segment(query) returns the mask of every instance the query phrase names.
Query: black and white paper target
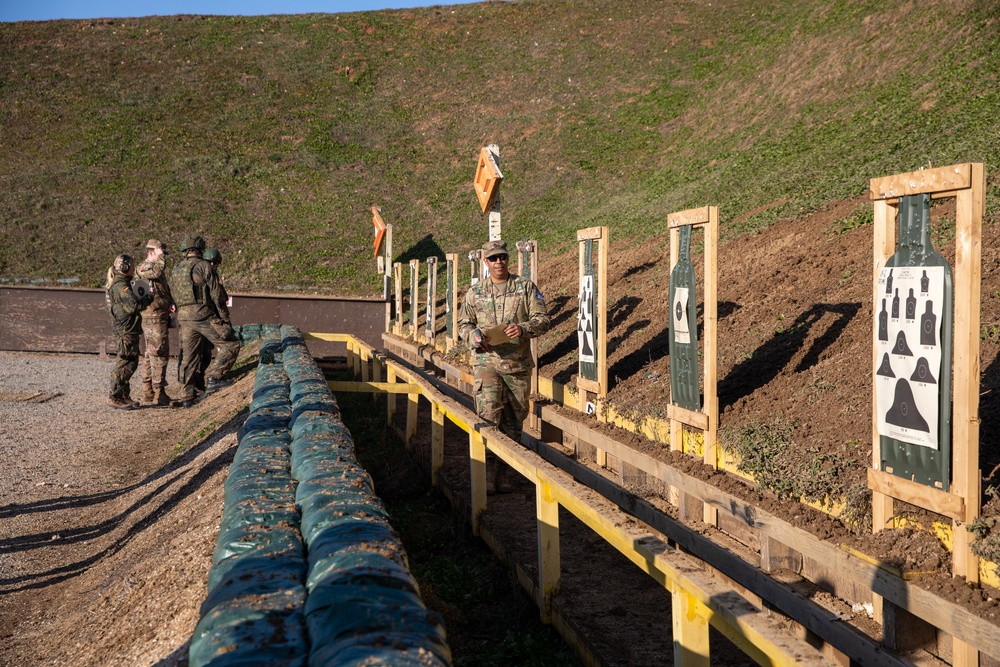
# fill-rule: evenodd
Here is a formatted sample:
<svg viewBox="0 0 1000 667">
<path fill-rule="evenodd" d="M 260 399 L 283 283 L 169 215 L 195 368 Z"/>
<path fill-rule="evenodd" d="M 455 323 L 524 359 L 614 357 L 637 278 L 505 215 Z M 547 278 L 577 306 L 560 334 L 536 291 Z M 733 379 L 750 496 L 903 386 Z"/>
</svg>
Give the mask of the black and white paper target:
<svg viewBox="0 0 1000 667">
<path fill-rule="evenodd" d="M 687 315 L 688 311 L 689 288 L 685 287 L 677 287 L 674 296 L 674 301 L 671 308 L 672 316 L 672 329 L 675 342 L 682 344 L 689 344 L 691 339 L 690 336 L 690 328 Z"/>
<path fill-rule="evenodd" d="M 942 358 L 940 330 L 944 305 L 945 267 L 888 267 L 881 270 L 878 281 L 878 295 L 874 317 L 875 342 L 879 364 L 874 373 L 878 430 L 881 435 L 912 444 L 938 449 L 938 427 L 940 419 L 939 382 Z"/>
<path fill-rule="evenodd" d="M 595 327 L 594 322 L 594 280 L 592 275 L 584 275 L 581 279 L 581 286 L 579 298 L 578 323 L 578 347 L 579 361 L 587 363 L 596 363 Z"/>
</svg>

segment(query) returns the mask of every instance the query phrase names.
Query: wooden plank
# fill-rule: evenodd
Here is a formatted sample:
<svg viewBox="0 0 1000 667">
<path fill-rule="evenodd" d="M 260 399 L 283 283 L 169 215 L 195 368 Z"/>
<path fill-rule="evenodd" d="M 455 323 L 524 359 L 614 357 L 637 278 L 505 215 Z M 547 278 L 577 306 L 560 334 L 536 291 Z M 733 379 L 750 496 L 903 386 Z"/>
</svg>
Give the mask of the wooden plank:
<svg viewBox="0 0 1000 667">
<path fill-rule="evenodd" d="M 702 412 L 696 412 L 671 403 L 668 407 L 668 412 L 669 418 L 683 423 L 703 431 L 708 430 L 710 423 L 708 415 Z"/>
<path fill-rule="evenodd" d="M 706 206 L 678 212 L 673 212 L 668 214 L 668 228 L 675 228 L 683 226 L 702 225 L 710 222 L 711 217 L 710 206 Z"/>
<path fill-rule="evenodd" d="M 931 193 L 952 190 L 962 190 L 970 187 L 972 182 L 972 163 L 964 163 L 945 167 L 935 168 L 871 179 L 870 184 L 870 196 L 872 200 L 895 198 L 914 194 Z"/>
<path fill-rule="evenodd" d="M 422 389 L 418 386 L 413 384 L 402 384 L 391 382 L 386 382 L 328 381 L 327 385 L 333 393 L 376 393 L 399 394 L 420 394 Z"/>
<path fill-rule="evenodd" d="M 895 499 L 907 502 L 959 521 L 965 521 L 965 501 L 962 497 L 872 468 L 868 468 L 868 484 L 872 491 L 890 496 Z"/>
<path fill-rule="evenodd" d="M 469 439 L 471 500 L 470 517 L 473 534 L 480 535 L 482 517 L 487 508 L 487 480 L 486 457 L 486 446 L 485 442 L 479 433 L 472 428 L 468 432 Z"/>
<path fill-rule="evenodd" d="M 577 375 L 576 382 L 578 389 L 599 394 L 601 391 L 601 382 L 578 376 Z"/>
<path fill-rule="evenodd" d="M 890 205 L 884 201 L 876 201 L 874 205 L 873 291 L 873 309 L 878 302 L 879 295 L 878 276 L 895 249 L 895 221 L 898 207 Z M 893 497 L 873 490 L 873 532 L 877 532 L 889 526 L 893 515 Z M 877 417 L 878 411 L 876 385 L 872 382 L 872 468 L 881 469 L 881 451 Z M 880 362 L 874 334 L 872 340 L 872 369 L 876 369 Z M 876 599 L 875 606 L 880 605 L 880 601 Z M 881 614 L 876 614 L 876 618 L 881 618 Z"/>
<path fill-rule="evenodd" d="M 602 228 L 602 239 L 599 245 L 598 274 L 599 287 L 598 294 L 597 311 L 600 318 L 600 335 L 598 341 L 597 378 L 601 388 L 598 392 L 598 403 L 606 396 L 608 389 L 607 348 L 608 318 L 608 272 L 610 241 L 609 227 Z M 602 413 L 599 409 L 596 415 L 599 421 L 603 420 Z"/>
<path fill-rule="evenodd" d="M 432 419 L 431 430 L 431 481 L 433 486 L 437 487 L 439 484 L 439 472 L 444 463 L 444 426 L 445 414 L 438 402 L 432 402 L 431 407 L 431 415 Z"/>
<path fill-rule="evenodd" d="M 594 240 L 601 239 L 603 231 L 607 229 L 606 227 L 599 226 L 583 229 L 577 231 L 577 237 L 578 241 Z"/>
<path fill-rule="evenodd" d="M 970 613 L 962 607 L 908 584 L 868 563 L 862 563 L 846 554 L 836 545 L 820 540 L 811 534 L 794 527 L 753 505 L 728 494 L 707 483 L 687 475 L 661 462 L 560 415 L 542 405 L 542 420 L 550 421 L 563 431 L 602 448 L 611 454 L 659 479 L 716 507 L 720 513 L 726 513 L 757 529 L 762 537 L 772 537 L 785 544 L 793 545 L 802 554 L 841 572 L 844 577 L 866 587 L 932 624 L 992 655 L 1000 656 L 1000 634 L 996 626 Z M 728 576 L 734 576 L 720 567 Z"/>
</svg>

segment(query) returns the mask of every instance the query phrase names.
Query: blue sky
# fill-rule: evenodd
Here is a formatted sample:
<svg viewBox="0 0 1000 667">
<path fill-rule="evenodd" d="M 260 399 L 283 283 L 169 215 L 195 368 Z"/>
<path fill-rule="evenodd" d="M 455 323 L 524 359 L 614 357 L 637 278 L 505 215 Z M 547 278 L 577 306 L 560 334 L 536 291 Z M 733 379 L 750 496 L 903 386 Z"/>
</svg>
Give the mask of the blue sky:
<svg viewBox="0 0 1000 667">
<path fill-rule="evenodd" d="M 458 4 L 463 4 L 474 0 L 434 1 L 430 0 L 142 0 L 138 2 L 134 0 L 0 0 L 0 22 L 31 20 L 107 18 L 186 14 L 213 15 L 252 15 L 322 13 L 333 13 Z"/>
</svg>

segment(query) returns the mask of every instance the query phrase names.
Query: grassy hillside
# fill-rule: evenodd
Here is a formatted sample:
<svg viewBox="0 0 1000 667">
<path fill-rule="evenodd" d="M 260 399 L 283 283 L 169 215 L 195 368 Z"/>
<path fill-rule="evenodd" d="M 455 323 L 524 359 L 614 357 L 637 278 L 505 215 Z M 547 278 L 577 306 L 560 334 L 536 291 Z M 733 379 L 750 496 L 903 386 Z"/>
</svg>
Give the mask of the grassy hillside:
<svg viewBox="0 0 1000 667">
<path fill-rule="evenodd" d="M 199 232 L 226 254 L 225 274 L 231 290 L 266 291 L 285 286 L 348 295 L 374 295 L 381 291 L 371 253 L 370 205 L 378 204 L 394 227 L 396 260 L 467 250 L 485 241 L 487 226 L 470 186 L 478 149 L 489 142 L 502 147 L 504 236 L 540 238 L 544 252 L 569 247 L 575 228 L 611 224 L 615 237 L 642 240 L 662 231 L 667 211 L 719 203 L 726 238 L 864 191 L 870 177 L 956 162 L 983 161 L 992 175 L 1000 164 L 1000 4 L 995 0 L 930 3 L 731 0 L 689 1 L 537 0 L 369 13 L 244 18 L 189 16 L 143 19 L 0 23 L 0 279 L 67 279 L 95 287 L 116 253 L 137 250 L 150 235 L 175 245 L 186 233 Z M 1000 212 L 999 180 L 991 175 L 987 208 L 992 219 Z"/>
</svg>

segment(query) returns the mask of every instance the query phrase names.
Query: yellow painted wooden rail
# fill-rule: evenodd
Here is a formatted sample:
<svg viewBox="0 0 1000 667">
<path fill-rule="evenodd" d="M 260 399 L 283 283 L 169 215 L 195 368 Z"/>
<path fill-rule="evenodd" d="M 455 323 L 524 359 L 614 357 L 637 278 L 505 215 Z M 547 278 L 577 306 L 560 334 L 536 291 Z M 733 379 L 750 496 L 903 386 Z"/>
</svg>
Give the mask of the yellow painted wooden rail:
<svg viewBox="0 0 1000 667">
<path fill-rule="evenodd" d="M 351 336 L 336 334 L 305 334 L 305 338 L 347 343 L 349 372 L 361 382 L 329 382 L 331 390 L 385 393 L 388 400 L 388 419 L 392 420 L 397 392 L 408 394 L 405 439 L 408 448 L 416 431 L 419 399 L 422 395 L 431 405 L 431 479 L 438 486 L 439 473 L 444 461 L 444 430 L 446 418 L 468 433 L 471 495 L 471 527 L 476 535 L 482 530 L 481 519 L 487 507 L 486 478 L 486 451 L 492 452 L 536 486 L 536 514 L 538 542 L 538 599 L 543 621 L 553 622 L 552 597 L 558 592 L 560 575 L 559 507 L 570 512 L 671 593 L 675 664 L 687 667 L 709 665 L 709 626 L 715 627 L 756 662 L 763 665 L 833 665 L 810 644 L 790 634 L 779 619 L 759 609 L 721 581 L 706 572 L 703 563 L 676 550 L 660 538 L 647 531 L 617 507 L 535 453 L 509 439 L 497 429 L 479 421 L 473 412 L 445 395 L 410 370 L 376 353 L 372 348 Z M 567 624 L 558 622 L 556 628 L 565 628 Z M 387 381 L 380 380 L 384 369 Z"/>
</svg>

